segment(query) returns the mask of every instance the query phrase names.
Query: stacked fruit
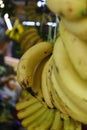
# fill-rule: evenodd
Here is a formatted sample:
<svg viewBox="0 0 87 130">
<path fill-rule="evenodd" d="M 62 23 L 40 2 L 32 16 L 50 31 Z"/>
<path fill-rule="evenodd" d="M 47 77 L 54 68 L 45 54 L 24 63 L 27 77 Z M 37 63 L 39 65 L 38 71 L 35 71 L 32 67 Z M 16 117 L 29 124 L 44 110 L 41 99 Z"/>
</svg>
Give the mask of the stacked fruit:
<svg viewBox="0 0 87 130">
<path fill-rule="evenodd" d="M 72 1 L 68 0 L 62 1 L 64 0 L 55 0 L 55 2 L 52 0 L 47 0 L 47 4 L 48 6 L 52 11 L 60 16 L 60 20 L 59 27 L 60 36 L 56 41 L 53 52 L 53 65 L 54 67 L 52 73 L 52 80 L 56 91 L 61 100 L 61 102 L 67 114 L 72 117 L 72 118 L 81 122 L 87 124 L 87 120 L 86 116 L 87 112 L 87 101 L 86 103 L 87 97 L 87 58 L 86 60 L 87 52 L 87 38 L 86 34 L 87 28 L 87 0 L 78 0 L 80 1 L 74 0 Z"/>
<path fill-rule="evenodd" d="M 19 119 L 22 119 L 22 125 L 28 129 L 29 130 L 69 130 L 67 129 L 73 130 L 73 129 L 77 130 L 81 130 L 82 126 L 82 123 L 87 125 L 87 116 L 86 118 L 87 110 L 87 80 L 86 61 L 86 49 L 87 51 L 86 34 L 81 35 L 82 31 L 80 30 L 86 31 L 79 25 L 81 24 L 84 28 L 85 29 L 86 27 L 86 23 L 82 24 L 81 20 L 82 21 L 86 21 L 83 19 L 86 15 L 86 0 L 73 1 L 65 0 L 63 3 L 62 0 L 55 0 L 55 2 L 52 0 L 47 0 L 47 3 L 50 9 L 56 13 L 58 13 L 60 17 L 59 28 L 59 36 L 56 40 L 55 44 L 54 45 L 48 42 L 39 42 L 39 44 L 36 44 L 25 52 L 23 56 L 22 56 L 18 65 L 17 72 L 17 77 L 18 81 L 22 87 L 22 88 L 27 90 L 29 92 L 28 97 L 27 97 L 21 102 L 17 103 L 16 108 L 18 111 L 18 115 Z M 76 29 L 80 28 L 79 31 Z M 58 5 L 59 2 L 59 7 Z M 78 32 L 78 36 L 77 33 Z"/>
</svg>

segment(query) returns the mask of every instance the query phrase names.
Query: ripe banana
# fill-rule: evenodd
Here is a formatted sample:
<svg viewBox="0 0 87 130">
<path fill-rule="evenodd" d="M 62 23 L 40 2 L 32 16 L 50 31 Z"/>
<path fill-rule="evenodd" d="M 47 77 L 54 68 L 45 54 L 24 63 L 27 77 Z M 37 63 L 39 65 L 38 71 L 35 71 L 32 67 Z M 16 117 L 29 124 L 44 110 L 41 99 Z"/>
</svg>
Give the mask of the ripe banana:
<svg viewBox="0 0 87 130">
<path fill-rule="evenodd" d="M 47 85 L 46 78 L 47 80 L 47 73 L 49 70 L 48 71 L 50 64 L 51 60 L 51 56 L 46 63 L 44 67 L 42 72 L 41 85 L 43 96 L 45 101 L 50 108 L 53 108 L 54 107 L 52 103 L 50 91 Z"/>
<path fill-rule="evenodd" d="M 27 40 L 29 41 L 24 44 L 26 44 L 22 50 L 23 53 L 27 51 L 29 48 L 42 41 L 43 41 L 37 33 L 34 37 L 29 40 Z"/>
<path fill-rule="evenodd" d="M 39 110 L 40 110 L 41 107 L 42 109 L 43 105 L 40 101 L 36 100 L 37 101 L 26 108 L 22 110 L 17 113 L 17 116 L 19 119 L 23 119 L 31 115 L 32 114 L 33 114 Z"/>
<path fill-rule="evenodd" d="M 58 80 L 57 81 L 54 75 L 54 73 L 52 73 L 52 79 L 55 89 L 54 87 L 55 90 L 58 94 L 62 101 L 64 105 L 65 110 L 67 111 L 67 115 L 68 115 L 73 119 L 77 121 L 79 121 L 83 123 L 87 123 L 86 113 L 84 112 L 80 109 L 78 108 L 80 107 L 75 106 L 77 105 L 73 103 L 68 97 L 66 93 L 65 94 L 63 90 L 62 92 L 60 81 L 59 83 Z"/>
<path fill-rule="evenodd" d="M 87 17 L 86 17 L 78 20 L 70 21 L 65 18 L 61 18 L 63 23 L 67 29 L 68 30 L 72 33 L 78 37 L 80 37 L 78 38 L 87 42 L 87 34 L 86 36 L 87 32 Z"/>
<path fill-rule="evenodd" d="M 41 79 L 43 68 L 45 64 L 48 60 L 50 56 L 48 56 L 42 60 L 37 66 L 34 73 L 34 81 L 32 87 L 33 92 L 34 92 L 36 97 L 41 100 L 43 100 L 43 95 L 41 87 Z"/>
<path fill-rule="evenodd" d="M 55 115 L 54 120 L 50 129 L 51 130 L 62 130 L 63 128 L 63 122 L 61 118 L 61 113 L 57 110 L 55 110 Z"/>
<path fill-rule="evenodd" d="M 71 118 L 66 116 L 64 119 L 64 128 L 62 129 L 66 130 L 70 129 L 71 130 L 75 130 L 76 129 L 75 124 L 75 123 Z"/>
<path fill-rule="evenodd" d="M 83 17 L 86 16 L 87 16 L 87 7 L 86 4 L 87 6 L 87 1 L 85 0 L 78 0 L 80 1 L 76 0 L 71 1 L 73 0 L 53 0 L 55 1 L 51 0 L 46 0 L 47 5 L 49 9 L 52 9 L 50 10 L 54 12 L 54 13 L 64 17 L 70 20 L 78 19 Z"/>
<path fill-rule="evenodd" d="M 36 111 L 36 112 L 22 120 L 22 122 L 21 122 L 24 127 L 27 127 L 31 124 L 37 120 L 37 118 L 41 118 L 42 115 L 46 112 L 47 108 L 43 106 L 44 107 L 42 107 Z"/>
<path fill-rule="evenodd" d="M 61 36 L 63 42 L 68 54 L 73 65 L 78 73 L 81 77 L 81 78 L 86 79 L 87 79 L 87 57 L 86 59 L 87 53 L 87 43 L 81 40 L 77 37 L 75 36 L 67 30 L 64 26 L 62 22 L 60 22 L 59 28 L 60 32 L 60 36 Z"/>
<path fill-rule="evenodd" d="M 34 45 L 34 46 L 27 50 L 21 58 L 18 65 L 17 70 L 17 78 L 20 85 L 24 88 L 30 88 L 29 91 L 32 87 L 33 83 L 33 75 L 35 68 L 37 65 L 39 63 L 46 57 L 51 54 L 53 49 L 51 43 L 47 42 L 42 42 L 42 43 Z"/>
<path fill-rule="evenodd" d="M 87 95 L 86 97 L 87 93 L 86 95 L 87 89 L 87 82 L 81 79 L 76 72 L 73 67 L 69 59 L 64 47 L 63 48 L 63 44 L 61 38 L 59 38 L 55 44 L 53 52 L 53 56 L 55 64 L 57 68 L 57 72 L 60 76 L 64 85 L 65 89 L 71 94 L 72 93 L 76 96 L 78 97 L 76 99 L 78 100 L 79 98 L 82 102 L 81 103 L 81 105 L 83 101 L 86 105 L 86 101 Z M 67 94 L 62 91 L 59 92 L 60 95 L 60 92 L 63 93 L 62 96 L 59 97 L 63 98 L 61 99 L 65 101 L 65 105 L 67 100 L 68 105 L 67 103 L 68 106 L 68 107 L 66 107 L 68 111 L 66 112 L 69 112 L 70 116 L 74 117 L 73 118 L 78 120 L 84 123 L 87 123 L 87 120 L 85 116 L 87 112 L 85 112 L 81 109 L 78 107 L 76 107 L 76 103 L 75 105 L 71 100 L 71 102 L 69 101 L 70 99 L 66 96 Z M 57 91 L 57 87 L 61 90 L 61 88 L 60 88 L 56 85 L 53 86 L 56 87 L 56 91 Z M 70 110 L 68 110 L 69 107 L 71 107 L 70 109 L 72 110 L 70 113 Z M 75 115 L 74 113 L 76 113 L 76 117 Z M 67 98 L 66 100 L 64 99 Z"/>
<path fill-rule="evenodd" d="M 32 42 L 29 42 L 33 40 L 31 39 L 35 39 L 33 38 L 37 36 L 37 32 L 33 31 L 35 32 L 30 33 L 32 34 L 27 35 L 25 39 L 23 41 L 22 39 L 21 46 L 21 50 L 23 51 L 26 45 L 29 44 L 30 44 L 30 48 L 33 44 Z"/>
<path fill-rule="evenodd" d="M 50 112 L 46 118 L 40 126 L 36 127 L 36 129 L 34 130 L 49 130 L 51 126 L 55 116 L 55 110 L 53 109 L 49 109 Z"/>
<path fill-rule="evenodd" d="M 16 110 L 20 110 L 24 109 L 37 102 L 37 100 L 35 100 L 35 98 L 31 95 L 33 97 L 30 97 L 17 103 L 16 106 Z"/>
<path fill-rule="evenodd" d="M 38 117 L 35 121 L 30 124 L 29 125 L 28 127 L 27 125 L 27 130 L 35 130 L 35 128 L 39 126 L 41 123 L 42 125 L 44 121 L 47 117 L 49 113 L 49 109 L 47 107 L 47 110 L 43 113 L 42 114 L 42 115 Z M 34 115 L 33 114 L 33 116 L 34 116 Z"/>
</svg>

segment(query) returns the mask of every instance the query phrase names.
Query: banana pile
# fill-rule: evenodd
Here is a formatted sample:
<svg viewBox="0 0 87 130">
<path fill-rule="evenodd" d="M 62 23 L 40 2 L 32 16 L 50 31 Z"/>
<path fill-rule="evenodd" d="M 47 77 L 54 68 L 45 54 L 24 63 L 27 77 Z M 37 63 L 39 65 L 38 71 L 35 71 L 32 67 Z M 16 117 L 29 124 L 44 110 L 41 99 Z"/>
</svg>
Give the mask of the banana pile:
<svg viewBox="0 0 87 130">
<path fill-rule="evenodd" d="M 74 1 L 65 0 L 64 2 L 61 0 L 55 0 L 55 2 L 52 1 L 54 0 L 48 0 L 46 1 L 48 6 L 54 13 L 58 13 L 59 17 L 60 17 L 59 28 L 59 35 L 56 39 L 55 43 L 53 44 L 47 41 L 42 41 L 37 44 L 36 44 L 30 48 L 24 53 L 19 62 L 17 70 L 17 77 L 18 81 L 22 88 L 26 90 L 29 94 L 22 101 L 17 103 L 16 106 L 17 111 L 18 109 L 18 115 L 17 113 L 18 118 L 22 120 L 21 122 L 23 126 L 27 128 L 27 130 L 81 130 L 82 128 L 82 124 L 86 125 L 87 123 L 87 72 L 86 65 L 87 67 L 87 62 L 86 55 L 87 57 L 86 24 L 86 9 L 85 4 L 86 6 L 86 0 L 78 0 L 80 1 L 72 0 Z M 59 8 L 58 6 L 59 3 Z"/>
<path fill-rule="evenodd" d="M 40 35 L 39 36 L 38 29 L 34 26 L 32 27 L 30 27 L 24 31 L 21 35 L 19 40 L 20 42 L 20 47 L 22 54 L 26 51 L 28 50 L 26 49 L 28 49 L 37 43 L 42 42 L 40 41 L 44 41 L 43 40 Z"/>
</svg>

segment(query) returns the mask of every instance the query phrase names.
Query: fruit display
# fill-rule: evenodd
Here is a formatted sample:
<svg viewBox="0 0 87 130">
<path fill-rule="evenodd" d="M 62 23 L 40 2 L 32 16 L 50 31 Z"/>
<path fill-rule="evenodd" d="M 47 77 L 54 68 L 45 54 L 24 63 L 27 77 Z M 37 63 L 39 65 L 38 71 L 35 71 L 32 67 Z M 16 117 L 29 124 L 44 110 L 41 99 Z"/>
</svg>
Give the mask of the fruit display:
<svg viewBox="0 0 87 130">
<path fill-rule="evenodd" d="M 87 64 L 86 59 L 87 54 L 86 31 L 86 0 L 82 1 L 82 0 L 77 1 L 59 0 L 55 0 L 53 3 L 53 0 L 46 0 L 48 6 L 55 14 L 57 13 L 60 18 L 59 23 L 59 34 L 53 44 L 49 41 L 40 42 L 36 44 L 30 48 L 24 53 L 19 62 L 17 69 L 17 78 L 19 83 L 24 90 L 28 92 L 27 96 L 21 101 L 16 104 L 16 108 L 18 112 L 17 116 L 21 121 L 22 125 L 29 130 L 81 130 L 83 129 L 82 125 L 86 126 L 87 122 L 87 72 L 86 68 Z"/>
</svg>

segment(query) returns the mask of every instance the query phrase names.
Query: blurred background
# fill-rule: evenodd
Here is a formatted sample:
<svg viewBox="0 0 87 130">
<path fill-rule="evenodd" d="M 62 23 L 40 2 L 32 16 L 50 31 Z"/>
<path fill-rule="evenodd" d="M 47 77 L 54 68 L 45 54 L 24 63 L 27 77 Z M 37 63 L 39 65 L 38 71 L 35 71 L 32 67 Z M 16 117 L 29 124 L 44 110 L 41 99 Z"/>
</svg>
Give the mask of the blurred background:
<svg viewBox="0 0 87 130">
<path fill-rule="evenodd" d="M 27 50 L 29 48 L 34 45 L 38 42 L 42 41 L 51 40 L 49 41 L 55 40 L 55 36 L 54 33 L 58 35 L 57 31 L 58 23 L 58 18 L 47 8 L 45 0 L 0 0 L 0 130 L 25 130 L 21 125 L 20 120 L 18 120 L 16 116 L 17 112 L 15 109 L 15 104 L 19 101 L 23 99 L 25 97 L 26 93 L 21 87 L 18 83 L 17 80 L 16 73 L 17 75 L 17 65 L 21 57 Z"/>
</svg>

